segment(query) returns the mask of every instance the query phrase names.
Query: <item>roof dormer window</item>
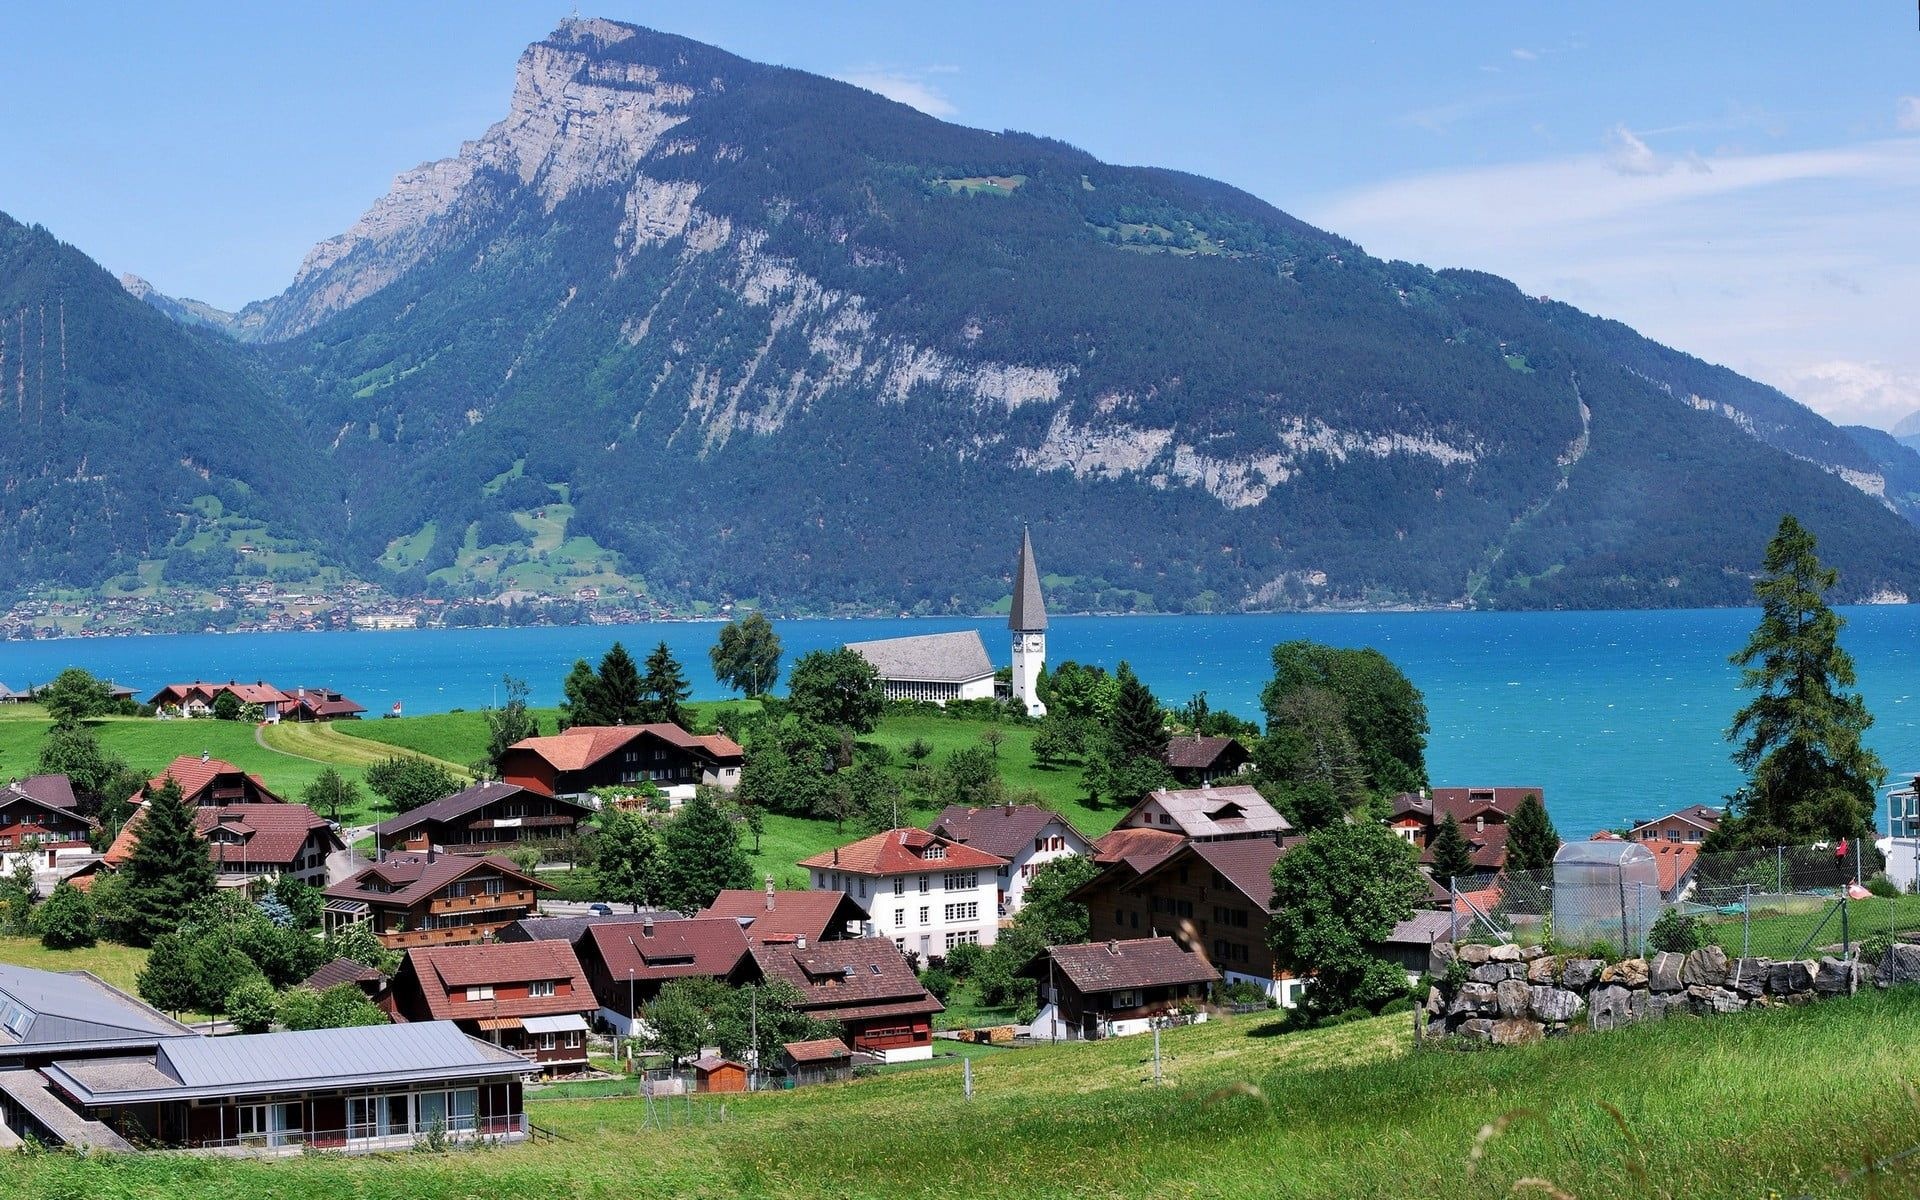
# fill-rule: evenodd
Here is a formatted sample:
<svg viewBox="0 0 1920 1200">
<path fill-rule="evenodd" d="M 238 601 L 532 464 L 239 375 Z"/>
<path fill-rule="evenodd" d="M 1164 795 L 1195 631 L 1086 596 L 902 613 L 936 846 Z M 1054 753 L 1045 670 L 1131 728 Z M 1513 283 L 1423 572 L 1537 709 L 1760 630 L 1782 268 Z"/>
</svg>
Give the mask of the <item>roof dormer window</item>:
<svg viewBox="0 0 1920 1200">
<path fill-rule="evenodd" d="M 938 860 L 946 858 L 946 848 L 943 844 L 935 842 L 927 846 L 923 853 L 923 858 L 931 860 Z"/>
</svg>

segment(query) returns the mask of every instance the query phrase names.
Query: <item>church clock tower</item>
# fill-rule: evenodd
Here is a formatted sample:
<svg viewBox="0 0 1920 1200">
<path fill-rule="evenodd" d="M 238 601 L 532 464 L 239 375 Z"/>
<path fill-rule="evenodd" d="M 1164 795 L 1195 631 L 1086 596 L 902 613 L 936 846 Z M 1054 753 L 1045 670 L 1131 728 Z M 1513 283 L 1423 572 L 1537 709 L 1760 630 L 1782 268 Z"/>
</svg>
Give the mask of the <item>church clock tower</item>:
<svg viewBox="0 0 1920 1200">
<path fill-rule="evenodd" d="M 1015 578 L 1009 622 L 1012 642 L 1012 696 L 1034 717 L 1045 716 L 1046 709 L 1037 692 L 1037 681 L 1045 663 L 1047 617 L 1030 536 L 1025 530 Z"/>
</svg>

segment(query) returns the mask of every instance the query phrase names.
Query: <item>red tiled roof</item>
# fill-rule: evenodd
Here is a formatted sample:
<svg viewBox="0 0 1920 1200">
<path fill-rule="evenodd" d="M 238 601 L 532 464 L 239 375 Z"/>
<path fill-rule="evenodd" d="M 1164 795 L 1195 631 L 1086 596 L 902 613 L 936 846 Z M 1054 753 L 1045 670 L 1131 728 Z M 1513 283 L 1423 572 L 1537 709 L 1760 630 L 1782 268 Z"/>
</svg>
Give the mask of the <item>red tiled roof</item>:
<svg viewBox="0 0 1920 1200">
<path fill-rule="evenodd" d="M 852 1052 L 845 1042 L 838 1038 L 825 1038 L 792 1042 L 782 1045 L 783 1051 L 796 1063 L 826 1062 L 849 1058 Z"/>
<path fill-rule="evenodd" d="M 1502 817 L 1510 816 L 1528 795 L 1544 798 L 1544 789 L 1537 787 L 1494 787 L 1490 788 L 1443 787 L 1430 789 L 1436 823 L 1449 813 L 1463 826 L 1469 824 L 1475 816 L 1498 814 Z"/>
<path fill-rule="evenodd" d="M 1185 844 L 1187 839 L 1174 831 L 1134 827 L 1116 829 L 1093 841 L 1095 861 L 1102 864 L 1126 863 L 1138 872 L 1143 873 Z"/>
<path fill-rule="evenodd" d="M 930 828 L 935 834 L 1003 858 L 1012 859 L 1033 842 L 1047 825 L 1057 822 L 1084 842 L 1083 838 L 1064 815 L 1040 806 L 1005 804 L 983 807 L 952 805 L 945 807 Z"/>
<path fill-rule="evenodd" d="M 292 697 L 293 701 L 318 716 L 345 716 L 366 712 L 365 707 L 337 692 L 322 688 L 304 688 L 296 690 Z"/>
<path fill-rule="evenodd" d="M 1097 994 L 1119 990 L 1217 981 L 1221 975 L 1200 956 L 1185 949 L 1168 937 L 1150 938 L 1048 947 L 1047 953 L 1056 968 L 1083 994 Z"/>
<path fill-rule="evenodd" d="M 737 922 L 729 918 L 691 919 L 655 922 L 650 937 L 643 922 L 591 925 L 579 943 L 583 954 L 596 955 L 606 968 L 608 978 L 617 981 L 633 978 L 654 981 L 695 976 L 724 979 L 733 974 L 750 952 L 749 941 Z"/>
<path fill-rule="evenodd" d="M 171 702 L 168 698 L 183 700 L 196 691 L 212 698 L 222 692 L 231 692 L 244 704 L 286 703 L 294 698 L 278 688 L 258 681 L 250 685 L 229 680 L 225 682 L 198 681 L 165 685 L 151 702 L 157 705 Z"/>
<path fill-rule="evenodd" d="M 1165 756 L 1166 765 L 1175 770 L 1204 770 L 1214 766 L 1229 748 L 1240 746 L 1235 738 L 1221 736 L 1175 736 L 1169 738 Z"/>
<path fill-rule="evenodd" d="M 867 919 L 868 911 L 844 892 L 830 889 L 775 890 L 770 910 L 767 892 L 751 889 L 727 889 L 719 893 L 712 904 L 695 915 L 700 919 L 728 919 L 743 924 L 747 937 L 754 942 L 791 941 L 799 936 L 819 942 L 829 930 L 842 931 L 841 921 Z"/>
<path fill-rule="evenodd" d="M 478 856 L 410 854 L 391 856 L 326 889 L 324 895 L 331 899 L 356 900 L 388 907 L 409 907 L 459 879 L 487 868 L 541 890 L 552 890 L 552 886 L 528 874 L 512 861 L 500 856 Z M 375 881 L 385 882 L 392 890 L 385 892 L 369 889 L 367 885 Z"/>
<path fill-rule="evenodd" d="M 316 830 L 329 828 L 329 823 L 305 805 L 280 802 L 199 807 L 193 810 L 195 832 L 209 841 L 209 851 L 216 867 L 263 867 L 288 868 L 299 857 L 309 836 Z M 130 858 L 139 841 L 139 828 L 149 811 L 143 806 L 131 815 L 102 857 L 108 866 L 118 868 Z M 211 840 L 211 832 L 218 826 L 229 827 L 243 836 L 244 842 L 230 843 Z M 341 847 L 337 837 L 330 839 L 333 848 Z"/>
<path fill-rule="evenodd" d="M 620 749 L 644 734 L 649 734 L 682 749 L 692 751 L 711 759 L 740 758 L 745 753 L 738 744 L 723 735 L 695 735 L 670 722 L 632 726 L 575 726 L 556 735 L 528 738 L 514 744 L 510 749 L 533 752 L 559 771 L 580 771 Z"/>
<path fill-rule="evenodd" d="M 479 1017 L 516 1018 L 590 1011 L 597 1006 L 572 946 L 562 940 L 414 948 L 409 950 L 395 983 L 411 975 L 435 1020 Z M 453 1001 L 452 992 L 476 986 L 500 987 L 541 981 L 570 982 L 571 994 L 546 997 L 499 997 L 477 1006 Z"/>
<path fill-rule="evenodd" d="M 1007 864 L 1005 859 L 917 828 L 898 828 L 879 833 L 844 846 L 803 859 L 797 865 L 808 868 L 830 869 L 859 875 L 882 876 L 922 871 L 979 868 L 997 868 Z M 935 846 L 943 848 L 944 857 L 926 857 L 928 851 Z"/>
<path fill-rule="evenodd" d="M 1641 842 L 1642 846 L 1653 854 L 1658 872 L 1659 886 L 1663 895 L 1672 897 L 1676 888 L 1682 884 L 1696 864 L 1700 851 L 1699 845 L 1694 843 Z"/>
<path fill-rule="evenodd" d="M 933 1014 L 944 1008 L 920 983 L 898 948 L 884 938 L 865 938 L 810 944 L 804 949 L 786 945 L 757 947 L 751 952 L 766 979 L 790 982 L 804 997 L 801 1009 L 822 1019 L 847 1020 L 886 1015 Z"/>
<path fill-rule="evenodd" d="M 262 793 L 276 801 L 280 799 L 264 783 L 259 776 L 242 772 L 240 768 L 226 761 L 193 755 L 180 755 L 164 771 L 148 780 L 147 784 L 131 798 L 134 804 L 142 804 L 148 791 L 159 789 L 170 776 L 179 787 L 184 798 L 190 803 L 221 776 L 244 774 Z"/>
</svg>

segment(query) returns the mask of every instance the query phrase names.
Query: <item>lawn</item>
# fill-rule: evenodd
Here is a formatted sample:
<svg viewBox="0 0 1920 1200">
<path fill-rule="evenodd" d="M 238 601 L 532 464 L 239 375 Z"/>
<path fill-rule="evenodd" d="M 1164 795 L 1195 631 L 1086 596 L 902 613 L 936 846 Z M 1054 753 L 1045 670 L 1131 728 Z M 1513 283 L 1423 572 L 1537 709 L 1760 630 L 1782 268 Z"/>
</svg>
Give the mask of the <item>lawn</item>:
<svg viewBox="0 0 1920 1200">
<path fill-rule="evenodd" d="M 1912 1196 L 1920 1181 L 1920 1155 L 1893 1163 L 1868 1180 L 1844 1180 L 1843 1173 L 1917 1142 L 1909 1037 L 1920 1017 L 1920 992 L 1912 991 L 1710 1019 L 1689 1018 L 1503 1051 L 1409 1053 L 1405 1018 L 1391 1017 L 1282 1037 L 1265 1014 L 1170 1031 L 1163 1038 L 1164 1084 L 1152 1084 L 1151 1038 L 991 1053 L 973 1060 L 974 1098 L 964 1097 L 957 1064 L 787 1092 L 696 1099 L 667 1119 L 636 1099 L 529 1101 L 531 1120 L 566 1140 L 491 1151 L 348 1158 L 318 1155 L 268 1162 L 153 1156 L 29 1155 L 10 1161 L 0 1186 L 6 1197 L 117 1197 L 426 1200 L 508 1195 L 540 1200 L 646 1197 L 884 1197 L 888 1200 L 1048 1197 L 1547 1197 L 1537 1179 L 1580 1199 Z"/>
<path fill-rule="evenodd" d="M 1719 943 L 1731 953 L 1787 959 L 1799 955 L 1804 945 L 1808 957 L 1818 956 L 1823 947 L 1843 945 L 1843 924 L 1834 899 L 1809 896 L 1755 897 L 1750 919 L 1736 913 L 1717 913 L 1709 918 Z M 1920 896 L 1906 895 L 1895 898 L 1876 897 L 1848 902 L 1844 932 L 1845 942 L 1857 947 L 1868 936 L 1912 931 L 1920 927 Z"/>
<path fill-rule="evenodd" d="M 935 1017 L 935 1027 L 943 1030 L 966 1029 L 1015 1023 L 1015 1008 L 988 1006 L 981 1002 L 971 981 L 959 981 L 944 1002 L 945 1010 Z"/>
<path fill-rule="evenodd" d="M 148 957 L 148 950 L 102 942 L 93 947 L 69 950 L 47 950 L 37 938 L 0 936 L 0 961 L 50 971 L 87 970 L 111 985 L 137 995 L 135 979 Z"/>
</svg>

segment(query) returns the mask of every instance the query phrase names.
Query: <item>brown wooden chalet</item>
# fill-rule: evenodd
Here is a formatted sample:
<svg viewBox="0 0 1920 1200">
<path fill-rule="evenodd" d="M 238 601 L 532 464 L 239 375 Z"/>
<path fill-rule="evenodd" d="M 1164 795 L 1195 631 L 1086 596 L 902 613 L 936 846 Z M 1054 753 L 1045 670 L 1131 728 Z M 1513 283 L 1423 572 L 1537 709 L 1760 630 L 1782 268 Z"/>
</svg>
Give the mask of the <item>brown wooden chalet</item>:
<svg viewBox="0 0 1920 1200">
<path fill-rule="evenodd" d="M 0 870 L 10 871 L 17 862 L 26 861 L 35 867 L 53 867 L 61 851 L 86 851 L 90 835 L 98 829 L 97 823 L 79 814 L 77 801 L 67 776 L 60 774 L 32 776 L 0 786 Z"/>
<path fill-rule="evenodd" d="M 751 942 L 762 944 L 803 940 L 816 942 L 860 936 L 868 917 L 868 910 L 844 892 L 827 889 L 775 889 L 770 874 L 764 892 L 751 889 L 727 889 L 720 892 L 709 906 L 698 913 L 697 917 L 732 919 L 739 924 Z"/>
<path fill-rule="evenodd" d="M 1432 841 L 1448 816 L 1453 818 L 1468 844 L 1475 873 L 1495 873 L 1505 868 L 1509 819 L 1527 797 L 1545 798 L 1539 787 L 1443 787 L 1395 796 L 1388 825 L 1420 851 L 1422 864 L 1433 864 Z"/>
<path fill-rule="evenodd" d="M 409 950 L 390 987 L 395 1017 L 408 1021 L 453 1021 L 465 1032 L 529 1058 L 549 1073 L 576 1072 L 587 1068 L 587 1018 L 597 1006 L 580 963 L 568 942 L 554 940 L 414 948 Z"/>
<path fill-rule="evenodd" d="M 323 722 L 360 719 L 367 709 L 334 689 L 316 687 L 296 687 L 291 694 L 291 703 L 282 707 L 282 719 L 300 722 Z"/>
<path fill-rule="evenodd" d="M 1150 793 L 1125 814 L 1116 825 L 1116 829 L 1154 829 L 1175 833 L 1190 841 L 1219 841 L 1243 839 L 1277 840 L 1293 829 L 1290 823 L 1254 788 L 1247 785 L 1156 790 Z"/>
<path fill-rule="evenodd" d="M 921 984 L 899 949 L 886 938 L 862 938 L 819 943 L 807 942 L 759 946 L 751 952 L 763 978 L 791 983 L 804 997 L 800 1009 L 817 1020 L 836 1023 L 853 1049 L 891 1062 L 931 1058 L 932 1018 L 944 1008 Z"/>
<path fill-rule="evenodd" d="M 1152 1022 L 1172 1017 L 1184 1006 L 1198 1007 L 1221 975 L 1206 959 L 1165 936 L 1050 947 L 1024 971 L 1039 982 L 1042 1008 L 1034 1026 L 1034 1036 L 1064 1039 L 1094 1039 L 1143 1032 L 1151 1028 Z"/>
<path fill-rule="evenodd" d="M 164 784 L 169 777 L 179 786 L 186 804 L 197 807 L 247 803 L 283 803 L 283 799 L 271 791 L 257 775 L 250 774 L 230 763 L 212 758 L 205 752 L 198 756 L 180 755 L 163 771 L 149 780 L 131 799 L 135 805 L 143 804 L 150 793 Z"/>
<path fill-rule="evenodd" d="M 303 804 L 249 802 L 194 808 L 194 831 L 206 841 L 222 886 L 236 886 L 252 879 L 288 876 L 315 888 L 327 885 L 327 858 L 346 847 L 332 824 Z M 138 844 L 148 811 L 143 805 L 128 820 L 101 859 L 103 867 L 114 870 L 126 865 Z"/>
<path fill-rule="evenodd" d="M 368 921 L 382 944 L 393 950 L 490 940 L 503 926 L 535 913 L 539 892 L 553 890 L 507 859 L 428 853 L 394 855 L 327 889 L 324 916 L 328 930 Z"/>
<path fill-rule="evenodd" d="M 575 802 L 513 784 L 491 781 L 474 785 L 379 823 L 373 830 L 380 849 L 390 852 L 440 850 L 455 854 L 480 855 L 512 849 L 525 844 L 555 841 L 572 835 L 590 815 L 589 809 Z"/>
<path fill-rule="evenodd" d="M 575 947 L 604 1022 L 623 1033 L 630 1031 L 635 1018 L 669 980 L 702 976 L 733 984 L 754 982 L 756 972 L 747 936 L 732 918 L 698 918 L 656 921 L 645 916 L 639 921 L 606 922 L 589 925 Z"/>
<path fill-rule="evenodd" d="M 1191 787 L 1199 787 L 1243 773 L 1250 764 L 1250 753 L 1236 738 L 1220 736 L 1170 736 L 1163 760 L 1178 783 Z"/>
<path fill-rule="evenodd" d="M 631 726 L 570 728 L 557 735 L 529 738 L 512 745 L 501 758 L 500 769 L 503 781 L 556 796 L 582 797 L 595 789 L 647 782 L 668 793 L 704 785 L 730 790 L 737 785 L 744 752 L 738 744 L 723 735 L 695 735 L 671 723 Z"/>
</svg>

